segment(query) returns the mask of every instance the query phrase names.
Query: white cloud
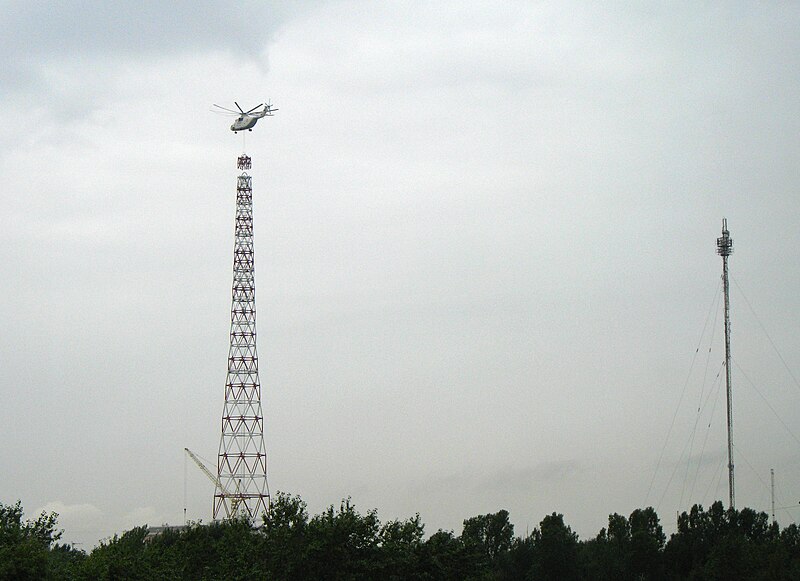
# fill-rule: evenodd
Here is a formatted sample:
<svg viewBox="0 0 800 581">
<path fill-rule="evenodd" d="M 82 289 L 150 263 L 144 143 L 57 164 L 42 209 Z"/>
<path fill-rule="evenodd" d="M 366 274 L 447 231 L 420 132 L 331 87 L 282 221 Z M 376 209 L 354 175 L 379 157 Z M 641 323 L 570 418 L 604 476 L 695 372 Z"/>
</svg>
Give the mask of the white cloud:
<svg viewBox="0 0 800 581">
<path fill-rule="evenodd" d="M 63 530 L 63 535 L 59 542 L 67 544 L 73 544 L 77 548 L 88 551 L 92 548 L 98 539 L 109 534 L 114 529 L 109 527 L 109 517 L 100 508 L 90 503 L 67 504 L 59 500 L 47 503 L 35 511 L 36 516 L 42 512 L 49 513 L 54 512 L 58 514 L 57 530 Z"/>
<path fill-rule="evenodd" d="M 166 523 L 155 507 L 151 506 L 138 507 L 122 516 L 122 525 L 125 530 L 138 526 L 148 525 L 149 526 L 159 526 Z"/>
</svg>

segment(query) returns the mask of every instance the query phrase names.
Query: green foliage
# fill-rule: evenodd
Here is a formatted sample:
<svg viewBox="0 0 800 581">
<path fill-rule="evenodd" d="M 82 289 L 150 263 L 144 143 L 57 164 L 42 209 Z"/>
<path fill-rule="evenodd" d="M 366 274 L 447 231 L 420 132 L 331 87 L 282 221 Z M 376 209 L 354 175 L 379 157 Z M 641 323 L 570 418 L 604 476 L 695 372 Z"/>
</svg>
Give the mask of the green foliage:
<svg viewBox="0 0 800 581">
<path fill-rule="evenodd" d="M 616 513 L 609 516 L 607 529 L 603 528 L 594 540 L 584 544 L 583 551 L 584 566 L 590 577 L 600 580 L 619 580 L 660 579 L 664 577 L 662 551 L 666 540 L 656 512 L 651 506 L 645 509 L 635 509 L 628 519 Z"/>
<path fill-rule="evenodd" d="M 104 579 L 128 579 L 133 581 L 148 579 L 153 577 L 149 564 L 144 557 L 144 539 L 147 534 L 147 526 L 141 526 L 130 530 L 119 536 L 114 536 L 111 540 L 96 547 L 88 557 L 85 564 L 85 570 L 91 578 Z"/>
<path fill-rule="evenodd" d="M 693 579 L 724 579 L 728 580 L 747 579 L 797 579 L 800 571 L 800 555 L 797 551 L 793 535 L 797 528 L 793 524 L 780 533 L 777 526 L 770 524 L 767 514 L 747 508 L 740 510 L 726 509 L 718 500 L 706 512 L 701 505 L 696 505 L 688 512 L 681 513 L 678 518 L 678 532 L 672 536 L 664 551 L 664 558 L 667 568 L 673 577 Z"/>
<path fill-rule="evenodd" d="M 462 566 L 463 579 L 495 579 L 504 571 L 508 569 L 507 558 L 513 542 L 513 526 L 509 520 L 509 513 L 505 510 L 501 510 L 496 513 L 481 515 L 464 520 L 462 533 L 460 539 L 461 543 L 460 558 Z"/>
<path fill-rule="evenodd" d="M 273 579 L 280 580 L 302 579 L 304 575 L 308 556 L 308 516 L 305 502 L 298 497 L 279 492 L 273 499 L 269 514 L 263 516 L 263 525 L 261 532 L 260 554 L 264 568 L 270 571 Z"/>
<path fill-rule="evenodd" d="M 42 513 L 34 520 L 23 520 L 23 511 L 20 501 L 13 505 L 0 504 L 0 580 L 14 580 L 69 579 L 71 575 L 67 571 L 71 563 L 81 561 L 83 553 L 56 543 L 61 536 L 61 532 L 56 529 L 58 515 L 54 513 Z"/>
<path fill-rule="evenodd" d="M 728 511 L 719 502 L 704 510 L 699 504 L 678 517 L 678 531 L 667 541 L 654 508 L 635 509 L 628 517 L 614 513 L 595 538 L 581 542 L 559 513 L 547 515 L 528 537 L 517 538 L 506 510 L 465 519 L 462 534 L 439 530 L 426 539 L 420 515 L 381 523 L 374 509 L 360 514 L 349 498 L 311 518 L 301 497 L 278 493 L 258 529 L 246 521 L 236 519 L 208 524 L 194 523 L 181 530 L 167 530 L 152 536 L 143 525 L 98 545 L 89 555 L 58 543 L 57 514 L 43 514 L 34 520 L 24 520 L 21 504 L 0 505 L 0 581 L 34 579 L 53 580 L 226 580 L 269 579 L 274 581 L 337 580 L 423 581 L 618 580 L 791 580 L 800 579 L 800 530 L 794 523 L 782 530 L 770 523 L 766 514 L 747 509 Z"/>
<path fill-rule="evenodd" d="M 423 544 L 424 528 L 418 513 L 412 518 L 405 520 L 394 520 L 387 523 L 382 526 L 379 533 L 379 547 L 378 556 L 379 569 L 383 578 L 388 580 L 417 579 L 421 572 L 420 561 Z"/>
<path fill-rule="evenodd" d="M 308 525 L 306 562 L 310 579 L 328 580 L 363 579 L 372 577 L 373 567 L 379 542 L 380 523 L 374 510 L 362 516 L 348 498 L 342 501 L 338 510 L 331 505 L 325 512 L 312 518 Z"/>
<path fill-rule="evenodd" d="M 652 506 L 644 509 L 637 509 L 632 512 L 629 518 L 630 530 L 631 531 L 629 552 L 627 557 L 628 569 L 632 579 L 659 579 L 663 577 L 662 554 L 666 539 L 656 513 Z"/>
<path fill-rule="evenodd" d="M 535 528 L 531 536 L 533 544 L 533 565 L 531 570 L 533 579 L 545 581 L 554 580 L 568 581 L 581 578 L 578 560 L 579 543 L 577 534 L 573 532 L 569 526 L 564 523 L 563 515 L 554 513 L 544 517 L 538 528 Z"/>
<path fill-rule="evenodd" d="M 510 549 L 513 538 L 513 526 L 509 520 L 509 513 L 505 510 L 501 510 L 497 513 L 478 516 L 465 520 L 463 524 L 462 541 L 467 547 L 474 547 L 485 554 L 490 562 Z"/>
<path fill-rule="evenodd" d="M 439 530 L 431 535 L 422 547 L 420 558 L 420 569 L 426 573 L 426 577 L 422 578 L 446 581 L 459 581 L 467 578 L 472 567 L 467 558 L 462 540 L 449 531 Z"/>
</svg>

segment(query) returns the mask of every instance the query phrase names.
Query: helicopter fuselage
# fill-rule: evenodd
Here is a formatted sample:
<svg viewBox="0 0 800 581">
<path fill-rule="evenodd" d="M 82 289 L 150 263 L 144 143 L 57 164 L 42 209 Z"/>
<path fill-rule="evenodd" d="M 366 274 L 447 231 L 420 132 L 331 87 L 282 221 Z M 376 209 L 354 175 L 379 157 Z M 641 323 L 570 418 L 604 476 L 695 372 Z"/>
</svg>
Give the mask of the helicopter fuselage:
<svg viewBox="0 0 800 581">
<path fill-rule="evenodd" d="M 245 112 L 240 109 L 241 114 L 236 119 L 229 129 L 234 132 L 247 130 L 251 131 L 253 126 L 257 123 L 258 120 L 266 116 L 272 116 L 277 109 L 272 109 L 271 104 L 263 104 L 263 109 L 260 111 L 256 111 L 252 110 Z M 234 111 L 228 109 L 220 108 L 224 111 L 235 113 Z"/>
<path fill-rule="evenodd" d="M 230 129 L 235 132 L 251 129 L 256 123 L 259 117 L 255 117 L 247 115 L 238 117 L 231 126 Z"/>
</svg>

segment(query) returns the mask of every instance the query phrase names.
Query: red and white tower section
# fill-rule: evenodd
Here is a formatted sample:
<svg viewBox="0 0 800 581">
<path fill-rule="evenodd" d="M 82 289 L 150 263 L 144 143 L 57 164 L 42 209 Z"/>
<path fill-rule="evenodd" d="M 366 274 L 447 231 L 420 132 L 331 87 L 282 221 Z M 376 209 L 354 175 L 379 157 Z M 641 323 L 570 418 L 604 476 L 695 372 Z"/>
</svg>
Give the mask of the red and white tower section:
<svg viewBox="0 0 800 581">
<path fill-rule="evenodd" d="M 221 436 L 217 464 L 218 484 L 214 494 L 213 519 L 242 515 L 254 522 L 269 509 L 270 499 L 267 481 L 267 460 L 263 434 L 264 420 L 262 411 L 256 340 L 255 276 L 254 259 L 252 189 L 251 177 L 244 170 L 237 178 L 230 343 Z M 243 154 L 238 158 L 237 167 L 241 170 L 251 169 L 251 158 Z"/>
</svg>

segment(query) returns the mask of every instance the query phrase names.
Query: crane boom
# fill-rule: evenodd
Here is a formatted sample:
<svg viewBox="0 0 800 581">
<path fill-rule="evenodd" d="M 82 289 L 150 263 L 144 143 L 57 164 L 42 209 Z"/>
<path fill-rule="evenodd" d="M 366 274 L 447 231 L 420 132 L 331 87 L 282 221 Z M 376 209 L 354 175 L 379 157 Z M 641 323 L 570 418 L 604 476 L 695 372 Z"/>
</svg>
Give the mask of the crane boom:
<svg viewBox="0 0 800 581">
<path fill-rule="evenodd" d="M 217 476 L 212 473 L 205 465 L 192 451 L 185 447 L 184 450 L 189 456 L 198 466 L 210 480 L 226 494 L 228 493 L 224 486 L 220 481 Z"/>
<path fill-rule="evenodd" d="M 231 498 L 231 506 L 233 514 L 237 514 L 242 495 L 240 489 L 238 480 L 236 483 L 236 493 L 230 493 L 217 476 L 213 474 L 199 458 L 192 451 L 185 447 L 184 450 L 203 472 L 215 485 L 225 497 Z"/>
</svg>

